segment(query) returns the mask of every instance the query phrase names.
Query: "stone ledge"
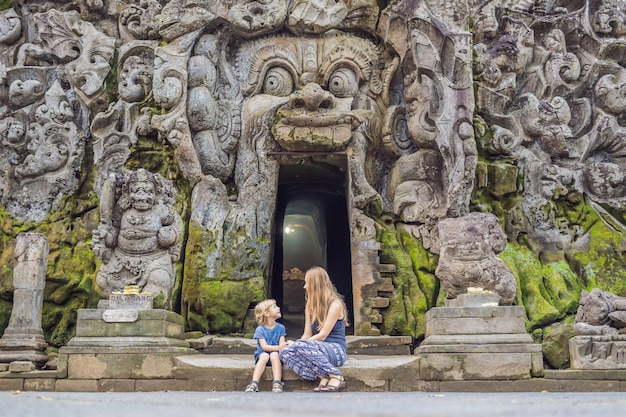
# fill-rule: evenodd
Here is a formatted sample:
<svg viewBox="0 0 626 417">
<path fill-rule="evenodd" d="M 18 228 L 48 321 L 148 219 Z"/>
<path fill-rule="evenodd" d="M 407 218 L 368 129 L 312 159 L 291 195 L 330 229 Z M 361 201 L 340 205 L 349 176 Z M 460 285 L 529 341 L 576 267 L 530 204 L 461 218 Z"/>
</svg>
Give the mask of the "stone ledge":
<svg viewBox="0 0 626 417">
<path fill-rule="evenodd" d="M 566 370 L 545 370 L 545 378 L 557 379 L 580 380 L 621 380 L 626 381 L 626 370 L 575 370 L 570 369 Z"/>
<path fill-rule="evenodd" d="M 346 340 L 348 348 L 348 356 L 353 355 L 379 355 L 383 356 L 404 355 L 409 355 L 412 338 L 408 336 L 347 336 Z M 201 353 L 207 354 L 252 355 L 256 347 L 256 340 L 249 338 L 225 337 L 212 336 L 208 335 L 198 339 L 186 339 L 190 346 L 196 349 Z"/>
</svg>

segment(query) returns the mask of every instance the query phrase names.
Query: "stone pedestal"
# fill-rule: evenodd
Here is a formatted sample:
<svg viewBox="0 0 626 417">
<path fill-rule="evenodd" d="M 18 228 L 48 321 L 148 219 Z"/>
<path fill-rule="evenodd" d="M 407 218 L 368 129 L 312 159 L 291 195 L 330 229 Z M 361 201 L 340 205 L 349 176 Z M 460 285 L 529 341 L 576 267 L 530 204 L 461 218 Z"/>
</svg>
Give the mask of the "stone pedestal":
<svg viewBox="0 0 626 417">
<path fill-rule="evenodd" d="M 569 341 L 569 345 L 571 369 L 588 370 L 603 370 L 626 369 L 626 334 L 621 334 L 617 335 L 581 335 L 573 337 Z"/>
<path fill-rule="evenodd" d="M 14 257 L 18 260 L 14 270 L 14 278 L 13 283 L 15 288 L 13 296 L 13 307 L 9 323 L 0 340 L 0 363 L 9 363 L 19 361 L 29 361 L 41 368 L 49 359 L 45 351 L 48 345 L 44 338 L 41 324 L 42 320 L 43 295 L 45 284 L 47 261 L 49 249 L 46 237 L 37 233 L 20 233 L 17 238 Z"/>
<path fill-rule="evenodd" d="M 71 339 L 67 345 L 59 350 L 58 377 L 72 379 L 133 379 L 172 378 L 175 365 L 174 356 L 197 353 L 184 338 L 184 318 L 177 313 L 159 309 L 152 309 L 152 299 L 150 295 L 138 294 L 113 294 L 107 301 L 99 303 L 99 307 L 114 307 L 112 308 L 84 309 L 79 310 L 75 337 Z"/>
<path fill-rule="evenodd" d="M 420 378 L 426 380 L 494 380 L 529 379 L 533 376 L 543 376 L 543 359 L 540 344 L 534 344 L 531 337 L 526 333 L 523 306 L 498 306 L 499 295 L 482 292 L 481 294 L 464 294 L 448 302 L 446 307 L 433 308 L 426 313 L 426 338 L 417 351 L 420 358 Z"/>
</svg>

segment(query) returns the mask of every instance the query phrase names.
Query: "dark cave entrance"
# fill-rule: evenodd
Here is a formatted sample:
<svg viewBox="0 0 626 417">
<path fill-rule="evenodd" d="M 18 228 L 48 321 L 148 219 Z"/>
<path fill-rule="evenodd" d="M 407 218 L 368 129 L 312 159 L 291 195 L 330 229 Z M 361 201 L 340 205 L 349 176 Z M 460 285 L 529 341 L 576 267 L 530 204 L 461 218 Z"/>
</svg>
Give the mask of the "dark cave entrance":
<svg viewBox="0 0 626 417">
<path fill-rule="evenodd" d="M 344 298 L 348 311 L 350 323 L 353 323 L 353 301 L 350 232 L 346 192 L 346 176 L 339 168 L 330 165 L 321 167 L 314 165 L 284 165 L 280 169 L 275 222 L 275 243 L 270 296 L 277 300 L 283 315 L 282 323 L 287 327 L 288 338 L 298 338 L 302 335 L 304 320 L 304 274 L 311 266 L 322 266 L 327 270 L 338 291 Z M 351 332 L 352 326 L 346 331 Z"/>
</svg>

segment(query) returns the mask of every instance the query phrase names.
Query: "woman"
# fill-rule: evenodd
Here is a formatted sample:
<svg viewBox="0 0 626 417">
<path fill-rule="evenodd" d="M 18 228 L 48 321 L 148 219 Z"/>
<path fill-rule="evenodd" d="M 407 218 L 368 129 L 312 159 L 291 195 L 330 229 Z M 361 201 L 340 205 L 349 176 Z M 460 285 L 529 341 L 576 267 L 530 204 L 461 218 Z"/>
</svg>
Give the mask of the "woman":
<svg viewBox="0 0 626 417">
<path fill-rule="evenodd" d="M 306 380 L 320 380 L 319 384 L 313 391 L 320 392 L 332 392 L 343 391 L 346 387 L 345 381 L 338 367 L 345 363 L 347 356 L 347 347 L 345 335 L 345 328 L 347 324 L 347 310 L 342 298 L 337 292 L 326 270 L 320 267 L 313 267 L 305 273 L 305 288 L 307 299 L 305 309 L 305 325 L 302 337 L 281 350 L 279 354 L 282 362 Z"/>
</svg>

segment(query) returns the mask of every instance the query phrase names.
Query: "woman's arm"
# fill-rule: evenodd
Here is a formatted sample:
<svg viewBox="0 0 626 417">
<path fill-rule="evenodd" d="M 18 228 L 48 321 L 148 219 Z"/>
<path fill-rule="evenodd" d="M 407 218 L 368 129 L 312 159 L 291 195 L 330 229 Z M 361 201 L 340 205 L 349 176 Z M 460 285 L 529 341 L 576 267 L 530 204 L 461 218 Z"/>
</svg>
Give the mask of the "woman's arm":
<svg viewBox="0 0 626 417">
<path fill-rule="evenodd" d="M 313 335 L 308 339 L 315 340 L 324 341 L 330 333 L 338 320 L 342 319 L 343 309 L 339 301 L 333 301 L 330 305 L 328 311 L 324 324 L 317 334 Z"/>
<path fill-rule="evenodd" d="M 305 313 L 305 321 L 303 335 L 302 333 L 301 339 L 308 339 L 312 336 L 311 321 L 310 317 L 308 313 Z"/>
</svg>

